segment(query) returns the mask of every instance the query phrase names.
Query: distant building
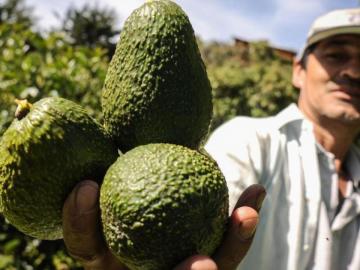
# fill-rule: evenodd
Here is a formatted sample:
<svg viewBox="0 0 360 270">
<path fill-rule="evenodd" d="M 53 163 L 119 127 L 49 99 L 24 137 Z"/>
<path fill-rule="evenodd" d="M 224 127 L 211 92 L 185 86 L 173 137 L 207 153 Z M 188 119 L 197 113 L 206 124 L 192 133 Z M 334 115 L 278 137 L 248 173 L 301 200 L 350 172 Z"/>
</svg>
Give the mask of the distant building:
<svg viewBox="0 0 360 270">
<path fill-rule="evenodd" d="M 276 55 L 285 60 L 292 61 L 295 56 L 296 56 L 296 52 L 291 50 L 284 49 L 270 46 L 270 47 L 274 52 Z M 235 44 L 235 46 L 244 47 L 242 48 L 248 49 L 250 44 L 250 42 L 239 38 L 234 38 Z"/>
</svg>

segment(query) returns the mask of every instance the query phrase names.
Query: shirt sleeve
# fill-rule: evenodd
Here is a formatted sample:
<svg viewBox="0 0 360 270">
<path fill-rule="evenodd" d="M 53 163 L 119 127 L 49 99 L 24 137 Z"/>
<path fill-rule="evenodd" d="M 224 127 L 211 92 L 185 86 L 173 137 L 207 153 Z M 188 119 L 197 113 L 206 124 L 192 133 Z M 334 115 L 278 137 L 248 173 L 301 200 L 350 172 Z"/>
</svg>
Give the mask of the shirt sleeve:
<svg viewBox="0 0 360 270">
<path fill-rule="evenodd" d="M 257 129 L 260 120 L 243 117 L 238 117 L 224 124 L 212 133 L 204 149 L 215 159 L 227 182 L 229 191 L 230 213 L 231 213 L 241 194 L 246 187 L 256 183 L 261 183 L 261 178 L 265 167 L 264 146 L 264 138 Z"/>
</svg>

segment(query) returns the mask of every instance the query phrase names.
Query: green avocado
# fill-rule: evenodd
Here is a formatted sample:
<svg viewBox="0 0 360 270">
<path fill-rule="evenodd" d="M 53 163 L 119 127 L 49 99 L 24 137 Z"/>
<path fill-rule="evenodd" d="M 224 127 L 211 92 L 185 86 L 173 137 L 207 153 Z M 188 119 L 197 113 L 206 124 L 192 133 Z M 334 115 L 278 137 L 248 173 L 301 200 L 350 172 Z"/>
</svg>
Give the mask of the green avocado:
<svg viewBox="0 0 360 270">
<path fill-rule="evenodd" d="M 170 144 L 149 144 L 136 147 L 118 158 L 106 173 L 100 192 L 100 204 L 103 229 L 106 241 L 110 249 L 117 257 L 123 263 L 131 270 L 169 270 L 181 261 L 189 256 L 196 254 L 211 255 L 218 246 L 222 239 L 228 219 L 228 192 L 226 182 L 215 161 L 197 151 L 182 146 Z"/>
<path fill-rule="evenodd" d="M 62 238 L 62 209 L 64 201 L 72 189 L 79 181 L 87 179 L 102 180 L 107 169 L 118 157 L 117 149 L 103 129 L 94 119 L 90 117 L 82 107 L 71 101 L 61 98 L 45 98 L 32 105 L 25 101 L 20 102 L 15 119 L 2 137 L 0 143 L 0 209 L 11 224 L 27 235 L 41 239 L 52 240 Z"/>
<path fill-rule="evenodd" d="M 134 11 L 127 19 L 122 30 L 116 50 L 107 72 L 102 94 L 102 108 L 105 126 L 114 139 L 121 150 L 126 151 L 136 146 L 151 143 L 170 143 L 183 145 L 195 149 L 202 143 L 207 135 L 212 115 L 212 101 L 211 88 L 203 62 L 197 45 L 192 26 L 187 16 L 179 6 L 171 1 L 165 0 L 150 0 Z"/>
</svg>

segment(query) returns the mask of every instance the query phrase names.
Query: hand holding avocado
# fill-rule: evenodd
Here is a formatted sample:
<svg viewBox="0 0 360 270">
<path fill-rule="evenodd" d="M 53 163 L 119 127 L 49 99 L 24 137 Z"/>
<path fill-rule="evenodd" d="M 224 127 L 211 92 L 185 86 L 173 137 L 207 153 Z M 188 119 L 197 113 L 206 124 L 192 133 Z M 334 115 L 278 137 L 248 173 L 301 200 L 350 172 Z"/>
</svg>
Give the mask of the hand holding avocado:
<svg viewBox="0 0 360 270">
<path fill-rule="evenodd" d="M 102 231 L 100 227 L 99 188 L 97 182 L 86 180 L 77 185 L 67 199 L 64 205 L 63 212 L 63 218 L 64 240 L 70 254 L 80 260 L 83 264 L 86 270 L 102 269 L 115 270 L 127 270 L 111 253 L 104 242 Z M 185 260 L 174 269 L 179 270 L 196 269 L 203 270 L 219 269 L 229 270 L 235 268 L 245 255 L 252 241 L 252 233 L 255 229 L 262 200 L 265 194 L 264 188 L 258 185 L 254 185 L 245 190 L 238 202 L 237 209 L 233 212 L 228 230 L 221 245 L 211 260 L 208 256 L 196 255 Z"/>
</svg>

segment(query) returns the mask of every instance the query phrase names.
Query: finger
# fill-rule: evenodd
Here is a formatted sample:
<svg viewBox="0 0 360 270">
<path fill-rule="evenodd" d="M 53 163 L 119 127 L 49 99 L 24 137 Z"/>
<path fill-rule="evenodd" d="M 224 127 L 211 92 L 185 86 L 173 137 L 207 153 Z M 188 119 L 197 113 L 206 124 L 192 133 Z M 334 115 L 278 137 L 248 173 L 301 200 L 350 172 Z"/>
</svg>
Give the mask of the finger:
<svg viewBox="0 0 360 270">
<path fill-rule="evenodd" d="M 196 256 L 191 257 L 186 260 L 173 269 L 175 270 L 218 270 L 217 266 L 213 260 L 207 256 L 200 255 L 196 255 Z"/>
<path fill-rule="evenodd" d="M 213 257 L 218 266 L 222 270 L 234 270 L 237 266 L 245 256 L 250 247 L 256 228 L 259 218 L 258 213 L 251 207 L 244 206 L 237 209 L 233 212 L 231 217 L 228 231 L 225 234 L 224 239 L 221 246 L 217 251 Z"/>
<path fill-rule="evenodd" d="M 253 184 L 244 190 L 244 191 L 239 198 L 237 203 L 234 208 L 235 209 L 236 209 L 242 206 L 247 206 L 251 207 L 257 211 L 259 212 L 263 201 L 266 195 L 266 191 L 264 187 L 262 185 L 258 184 Z"/>
<path fill-rule="evenodd" d="M 73 191 L 68 197 L 64 204 L 63 211 L 63 230 L 64 240 L 69 253 L 73 256 L 82 261 L 88 261 L 93 260 L 96 254 L 103 253 L 103 241 L 101 235 L 99 235 L 100 228 L 99 227 L 99 209 L 98 204 L 99 188 L 96 182 L 87 180 L 78 184 Z"/>
</svg>

